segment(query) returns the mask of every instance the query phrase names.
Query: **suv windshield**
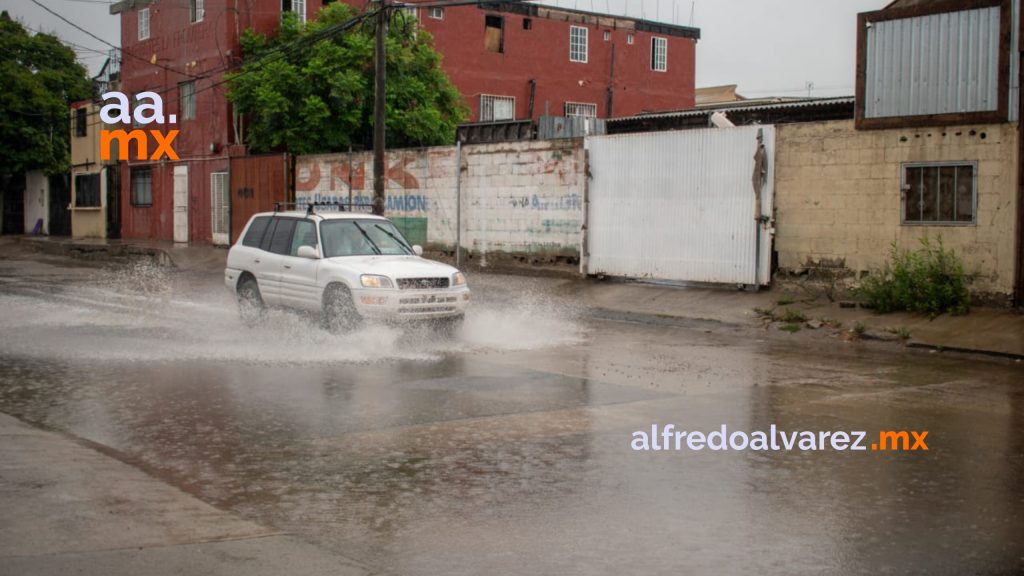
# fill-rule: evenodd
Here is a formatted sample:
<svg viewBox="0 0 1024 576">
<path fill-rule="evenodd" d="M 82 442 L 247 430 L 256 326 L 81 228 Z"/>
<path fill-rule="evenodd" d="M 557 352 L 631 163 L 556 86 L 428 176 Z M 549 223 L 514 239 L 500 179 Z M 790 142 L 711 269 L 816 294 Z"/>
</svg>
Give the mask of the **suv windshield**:
<svg viewBox="0 0 1024 576">
<path fill-rule="evenodd" d="M 325 257 L 377 255 L 411 255 L 413 251 L 399 231 L 389 221 L 364 219 L 360 220 L 329 220 L 321 222 L 320 227 Z"/>
</svg>

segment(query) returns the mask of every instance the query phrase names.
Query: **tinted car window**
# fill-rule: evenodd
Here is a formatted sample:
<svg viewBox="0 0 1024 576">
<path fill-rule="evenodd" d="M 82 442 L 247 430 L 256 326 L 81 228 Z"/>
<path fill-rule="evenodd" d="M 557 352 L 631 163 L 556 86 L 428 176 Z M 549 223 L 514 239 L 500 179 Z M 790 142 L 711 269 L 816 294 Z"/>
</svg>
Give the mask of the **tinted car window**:
<svg viewBox="0 0 1024 576">
<path fill-rule="evenodd" d="M 289 253 L 292 236 L 297 221 L 293 219 L 279 219 L 273 233 L 269 248 L 270 252 L 283 255 Z"/>
<path fill-rule="evenodd" d="M 316 232 L 314 223 L 306 220 L 297 221 L 291 244 L 290 255 L 297 256 L 298 248 L 304 245 L 316 247 L 317 243 Z"/>
<path fill-rule="evenodd" d="M 263 236 L 267 229 L 271 221 L 271 217 L 265 216 L 254 219 L 247 231 L 242 243 L 244 246 L 253 247 L 259 247 L 261 243 Z"/>
</svg>

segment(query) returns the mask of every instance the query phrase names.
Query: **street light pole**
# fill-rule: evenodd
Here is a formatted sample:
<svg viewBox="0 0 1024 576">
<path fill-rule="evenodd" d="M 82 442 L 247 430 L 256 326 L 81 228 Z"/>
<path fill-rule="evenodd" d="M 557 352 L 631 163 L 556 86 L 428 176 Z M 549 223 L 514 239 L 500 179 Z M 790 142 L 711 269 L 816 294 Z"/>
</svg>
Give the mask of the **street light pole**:
<svg viewBox="0 0 1024 576">
<path fill-rule="evenodd" d="M 387 0 L 380 0 L 376 26 L 374 128 L 374 185 L 373 214 L 383 215 L 385 211 L 385 144 L 386 70 L 386 40 L 388 16 Z"/>
</svg>

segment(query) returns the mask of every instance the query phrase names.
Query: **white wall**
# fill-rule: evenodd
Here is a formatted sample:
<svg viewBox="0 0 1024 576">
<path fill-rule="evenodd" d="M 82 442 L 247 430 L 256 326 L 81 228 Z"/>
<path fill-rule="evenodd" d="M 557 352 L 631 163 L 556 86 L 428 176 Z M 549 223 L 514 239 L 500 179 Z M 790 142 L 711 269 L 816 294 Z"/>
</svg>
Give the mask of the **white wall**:
<svg viewBox="0 0 1024 576">
<path fill-rule="evenodd" d="M 24 196 L 24 226 L 26 235 L 32 233 L 38 220 L 42 218 L 43 224 L 40 234 L 49 234 L 49 187 L 47 175 L 40 171 L 34 171 L 26 173 L 26 188 Z"/>
</svg>

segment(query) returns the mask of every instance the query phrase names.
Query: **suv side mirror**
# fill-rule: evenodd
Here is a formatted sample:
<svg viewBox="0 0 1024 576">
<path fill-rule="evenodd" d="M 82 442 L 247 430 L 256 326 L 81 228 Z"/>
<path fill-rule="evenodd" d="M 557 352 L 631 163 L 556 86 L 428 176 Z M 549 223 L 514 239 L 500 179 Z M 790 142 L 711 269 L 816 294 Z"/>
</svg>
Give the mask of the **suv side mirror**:
<svg viewBox="0 0 1024 576">
<path fill-rule="evenodd" d="M 319 255 L 317 250 L 315 247 L 307 245 L 303 245 L 298 248 L 297 252 L 297 256 L 301 258 L 314 259 L 319 259 Z"/>
<path fill-rule="evenodd" d="M 423 248 L 419 245 L 413 245 L 412 248 L 413 252 L 418 256 L 422 256 L 423 252 Z"/>
</svg>

